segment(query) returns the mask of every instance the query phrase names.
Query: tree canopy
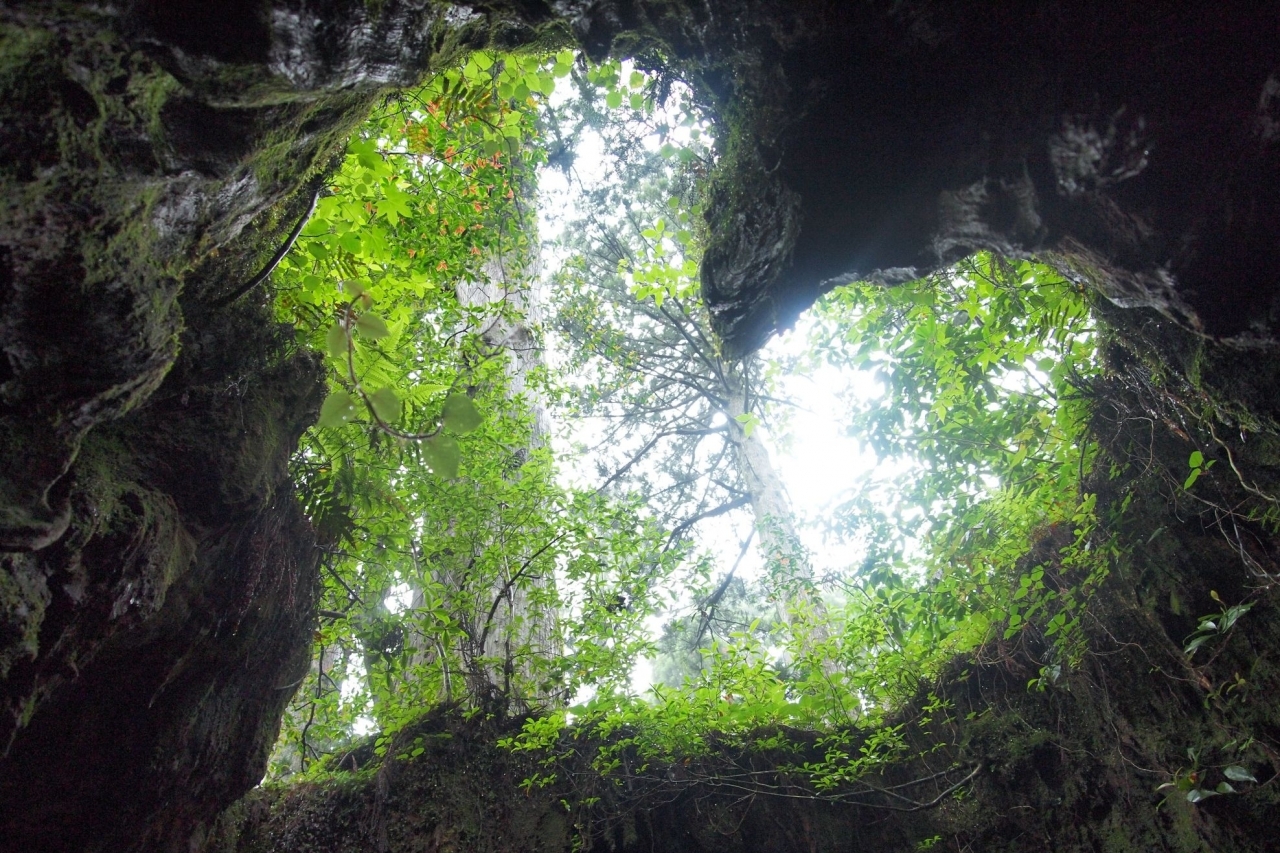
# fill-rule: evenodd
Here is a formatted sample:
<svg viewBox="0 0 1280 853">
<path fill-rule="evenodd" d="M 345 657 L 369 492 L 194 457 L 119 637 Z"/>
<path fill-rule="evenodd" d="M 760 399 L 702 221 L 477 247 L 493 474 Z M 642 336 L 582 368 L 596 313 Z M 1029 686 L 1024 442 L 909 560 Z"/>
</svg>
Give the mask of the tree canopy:
<svg viewBox="0 0 1280 853">
<path fill-rule="evenodd" d="M 1030 624 L 1048 641 L 1034 685 L 1042 689 L 1081 660 L 1080 618 L 1113 559 L 1085 481 L 1097 457 L 1086 436 L 1097 341 L 1087 293 L 1042 265 L 981 255 L 926 279 L 893 287 L 859 282 L 835 289 L 814 309 L 799 356 L 727 358 L 711 330 L 697 287 L 702 193 L 716 150 L 687 93 L 670 80 L 614 63 L 594 65 L 570 54 L 480 54 L 386 103 L 355 137 L 275 280 L 277 310 L 326 361 L 332 391 L 295 461 L 295 476 L 325 547 L 323 603 L 312 668 L 300 688 L 277 751 L 276 773 L 333 766 L 361 736 L 377 730 L 379 750 L 428 706 L 456 703 L 472 714 L 534 714 L 508 747 L 545 754 L 551 769 L 565 730 L 594 731 L 611 744 L 596 761 L 606 773 L 624 749 L 665 762 L 700 753 L 711 739 L 777 743 L 780 731 L 819 732 L 829 745 L 825 761 L 796 767 L 817 791 L 835 791 L 903 747 L 888 719 L 929 685 L 950 657 L 996 636 L 1014 643 Z M 785 433 L 791 406 L 779 377 L 814 370 L 870 373 L 876 392 L 848 390 L 846 428 L 881 463 L 848 488 L 825 533 L 857 542 L 864 557 L 855 565 L 829 565 L 803 547 L 765 432 Z M 574 169 L 575 146 L 590 132 L 610 152 L 608 176 L 578 190 L 578 207 L 545 266 L 535 218 L 538 168 Z M 541 422 L 594 419 L 588 458 L 558 457 Z M 1061 541 L 1053 559 L 1073 580 L 1051 584 L 1026 545 L 1051 532 Z M 736 513 L 744 520 L 728 546 L 695 535 L 701 523 Z M 633 682 L 637 662 L 665 657 L 666 682 L 640 689 Z M 754 539 L 764 571 L 739 575 L 737 564 Z M 596 472 L 595 482 L 566 485 L 565 465 Z"/>
</svg>

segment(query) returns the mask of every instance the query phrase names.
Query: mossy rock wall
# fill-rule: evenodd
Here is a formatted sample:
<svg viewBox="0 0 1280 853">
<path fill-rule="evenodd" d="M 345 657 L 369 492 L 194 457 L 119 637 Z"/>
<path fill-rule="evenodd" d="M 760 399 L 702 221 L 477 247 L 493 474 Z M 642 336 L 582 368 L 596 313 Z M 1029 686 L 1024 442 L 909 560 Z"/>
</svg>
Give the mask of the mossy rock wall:
<svg viewBox="0 0 1280 853">
<path fill-rule="evenodd" d="M 324 387 L 319 363 L 274 323 L 263 288 L 228 306 L 224 298 L 253 276 L 284 240 L 352 131 L 389 88 L 412 85 L 439 59 L 489 36 L 489 20 L 425 3 L 18 3 L 0 11 L 0 408 L 0 850 L 184 849 L 191 833 L 259 780 L 283 710 L 307 664 L 319 565 L 314 537 L 293 493 L 286 466 L 303 429 L 315 421 Z"/>
</svg>

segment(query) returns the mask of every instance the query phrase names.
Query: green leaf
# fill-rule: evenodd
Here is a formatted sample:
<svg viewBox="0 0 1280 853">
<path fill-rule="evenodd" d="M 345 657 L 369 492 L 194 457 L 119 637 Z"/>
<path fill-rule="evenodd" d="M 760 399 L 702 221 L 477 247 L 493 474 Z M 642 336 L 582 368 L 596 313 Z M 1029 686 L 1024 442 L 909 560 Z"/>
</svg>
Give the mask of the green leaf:
<svg viewBox="0 0 1280 853">
<path fill-rule="evenodd" d="M 470 398 L 464 393 L 456 392 L 448 396 L 445 401 L 442 412 L 442 419 L 444 427 L 455 433 L 462 434 L 470 433 L 480 426 L 483 419 Z"/>
<path fill-rule="evenodd" d="M 1242 766 L 1236 765 L 1231 765 L 1224 769 L 1223 773 L 1228 779 L 1238 782 L 1251 782 L 1255 783 L 1258 781 L 1255 776 Z"/>
<path fill-rule="evenodd" d="M 440 433 L 425 441 L 422 448 L 423 456 L 432 472 L 438 476 L 448 479 L 457 477 L 460 464 L 461 452 L 457 441 L 450 436 Z"/>
<path fill-rule="evenodd" d="M 342 360 L 347 357 L 349 340 L 347 332 L 341 323 L 335 323 L 329 330 L 326 336 L 326 342 L 329 354 L 336 359 Z"/>
<path fill-rule="evenodd" d="M 1248 604 L 1236 605 L 1229 608 L 1223 613 L 1222 623 L 1219 629 L 1220 633 L 1225 633 L 1237 622 L 1239 618 L 1250 610 L 1254 604 L 1249 603 Z"/>
<path fill-rule="evenodd" d="M 355 154 L 359 163 L 366 168 L 376 172 L 385 169 L 385 162 L 379 153 L 375 143 L 367 140 L 360 140 L 351 142 L 349 147 L 351 153 Z"/>
<path fill-rule="evenodd" d="M 389 180 L 382 183 L 383 197 L 376 204 L 377 211 L 394 226 L 402 217 L 407 219 L 412 217 L 412 211 L 410 204 L 412 196 L 400 189 L 394 181 Z"/>
<path fill-rule="evenodd" d="M 401 401 L 394 390 L 388 386 L 374 392 L 370 397 L 369 402 L 378 418 L 387 423 L 395 423 L 400 419 L 402 407 Z"/>
<path fill-rule="evenodd" d="M 760 419 L 753 412 L 748 412 L 735 416 L 734 420 L 742 426 L 744 436 L 749 438 L 756 427 L 760 423 Z"/>
<path fill-rule="evenodd" d="M 356 329 L 364 335 L 372 339 L 377 340 L 389 336 L 389 330 L 384 319 L 380 315 L 370 312 L 365 312 L 356 319 Z"/>
<path fill-rule="evenodd" d="M 611 109 L 617 109 L 621 107 L 623 99 L 622 93 L 618 91 L 611 91 L 607 93 L 605 100 L 607 106 Z"/>
<path fill-rule="evenodd" d="M 1228 782 L 1221 782 L 1216 787 L 1216 792 L 1220 794 L 1232 794 L 1237 792 Z"/>
<path fill-rule="evenodd" d="M 341 246 L 343 251 L 353 255 L 360 255 L 360 233 L 357 231 L 349 231 L 338 238 L 338 245 Z"/>
<path fill-rule="evenodd" d="M 1183 487 L 1184 491 L 1190 489 L 1198 479 L 1203 470 L 1195 467 L 1185 481 Z"/>
<path fill-rule="evenodd" d="M 325 218 L 317 216 L 313 216 L 307 223 L 300 235 L 305 238 L 322 236 L 329 233 L 332 226 L 331 222 Z"/>
<path fill-rule="evenodd" d="M 1014 453 L 1009 463 L 1009 469 L 1016 469 L 1027 457 L 1029 450 L 1029 444 L 1022 443 L 1016 453 Z"/>
<path fill-rule="evenodd" d="M 1196 637 L 1191 640 L 1184 649 L 1184 653 L 1189 657 L 1194 654 L 1195 651 L 1209 639 L 1212 635 L 1208 634 L 1204 634 Z"/>
<path fill-rule="evenodd" d="M 1199 468 L 1203 466 L 1204 458 L 1202 452 L 1197 449 L 1190 454 L 1189 463 L 1189 468 Z"/>
<path fill-rule="evenodd" d="M 318 425 L 323 428 L 333 428 L 342 426 L 352 420 L 355 416 L 357 411 L 356 400 L 351 394 L 342 390 L 332 392 L 322 405 Z"/>
<path fill-rule="evenodd" d="M 1195 788 L 1188 792 L 1187 797 L 1188 802 L 1193 803 L 1197 803 L 1210 797 L 1217 796 L 1217 792 L 1199 788 Z"/>
</svg>

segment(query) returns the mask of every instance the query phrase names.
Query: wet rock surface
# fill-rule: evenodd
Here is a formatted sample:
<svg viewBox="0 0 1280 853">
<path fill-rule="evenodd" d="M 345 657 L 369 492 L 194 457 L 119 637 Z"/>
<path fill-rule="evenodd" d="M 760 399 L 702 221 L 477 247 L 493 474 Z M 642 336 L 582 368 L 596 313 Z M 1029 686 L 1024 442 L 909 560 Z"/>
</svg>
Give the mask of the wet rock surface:
<svg viewBox="0 0 1280 853">
<path fill-rule="evenodd" d="M 253 297 L 224 310 L 212 307 L 272 255 L 347 136 L 380 95 L 468 48 L 574 37 L 590 51 L 660 56 L 690 78 L 721 119 L 722 163 L 714 182 L 703 289 L 728 345 L 744 351 L 796 316 L 824 288 L 856 276 L 894 283 L 978 249 L 1040 254 L 1121 306 L 1152 308 L 1192 336 L 1223 339 L 1221 351 L 1273 361 L 1280 217 L 1280 10 L 1261 3 L 1224 12 L 1220 4 L 1027 3 L 732 0 L 485 0 L 447 5 L 421 0 L 239 0 L 221 4 L 138 0 L 134 2 L 7 2 L 0 10 L 0 539 L 0 847 L 17 850 L 176 849 L 256 780 L 309 641 L 316 567 L 311 535 L 287 483 L 285 460 L 319 405 L 319 372 Z M 1275 385 L 1218 371 L 1219 404 L 1271 420 Z"/>
<path fill-rule="evenodd" d="M 711 206 L 712 237 L 703 271 L 704 288 L 723 336 L 740 350 L 755 346 L 779 324 L 787 324 L 824 289 L 849 280 L 878 280 L 890 284 L 922 275 L 978 250 L 1042 257 L 1126 307 L 1151 306 L 1195 331 L 1218 337 L 1273 335 L 1277 323 L 1275 262 L 1280 259 L 1280 152 L 1276 132 L 1280 15 L 1273 6 L 1224 11 L 1215 4 L 1190 3 L 1159 9 L 1127 3 L 847 3 L 815 1 L 776 7 L 760 2 L 742 16 L 710 3 L 696 32 L 691 64 L 720 111 L 726 155 Z"/>
<path fill-rule="evenodd" d="M 77 4 L 15 3 L 0 11 L 0 368 L 0 850 L 184 849 L 191 832 L 259 780 L 282 712 L 308 660 L 317 573 L 315 539 L 294 498 L 286 467 L 299 435 L 315 418 L 324 389 L 318 364 L 273 323 L 260 293 L 225 308 L 212 306 L 258 270 L 305 208 L 307 192 L 386 85 L 407 85 L 419 76 L 442 39 L 441 12 L 427 3 L 388 5 L 376 21 L 364 4 Z"/>
</svg>

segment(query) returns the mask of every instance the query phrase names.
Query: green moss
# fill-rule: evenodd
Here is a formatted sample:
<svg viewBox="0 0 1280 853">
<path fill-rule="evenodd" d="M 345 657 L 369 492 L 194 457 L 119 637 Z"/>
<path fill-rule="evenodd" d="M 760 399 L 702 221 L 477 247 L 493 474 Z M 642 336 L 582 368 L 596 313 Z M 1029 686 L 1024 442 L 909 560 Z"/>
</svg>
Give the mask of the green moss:
<svg viewBox="0 0 1280 853">
<path fill-rule="evenodd" d="M 337 93 L 319 102 L 293 104 L 271 108 L 263 122 L 268 128 L 251 161 L 251 167 L 260 184 L 270 186 L 306 181 L 329 168 L 335 156 L 342 153 L 350 137 L 386 94 L 378 92 Z M 322 128 L 318 133 L 312 128 Z"/>
<path fill-rule="evenodd" d="M 39 651 L 39 629 L 51 597 L 44 575 L 29 555 L 9 554 L 2 557 L 6 564 L 0 571 L 0 679 L 6 678 L 11 668 L 20 661 L 34 659 Z"/>
</svg>

